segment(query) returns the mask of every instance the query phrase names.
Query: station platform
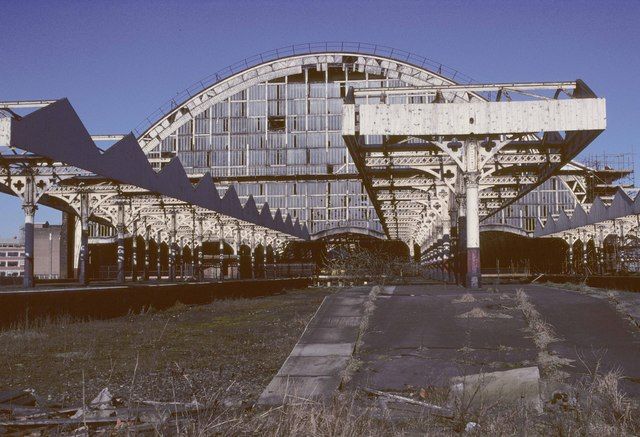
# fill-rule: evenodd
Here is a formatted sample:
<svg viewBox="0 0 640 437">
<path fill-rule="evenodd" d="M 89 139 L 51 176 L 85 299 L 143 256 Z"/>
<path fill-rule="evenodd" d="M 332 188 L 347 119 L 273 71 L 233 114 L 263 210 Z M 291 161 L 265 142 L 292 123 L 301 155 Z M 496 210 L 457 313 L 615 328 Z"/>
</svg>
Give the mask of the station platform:
<svg viewBox="0 0 640 437">
<path fill-rule="evenodd" d="M 14 287 L 0 290 L 0 328 L 27 322 L 41 317 L 54 318 L 62 315 L 82 319 L 103 319 L 121 316 L 131 312 L 138 313 L 152 308 L 158 310 L 168 308 L 179 302 L 183 304 L 205 304 L 217 299 L 247 297 L 252 297 L 277 293 L 285 289 L 308 287 L 312 278 L 298 277 L 294 278 L 260 279 L 240 279 L 217 281 L 186 282 L 150 281 L 117 284 L 105 282 L 82 286 L 77 284 L 41 284 L 29 289 Z"/>
</svg>

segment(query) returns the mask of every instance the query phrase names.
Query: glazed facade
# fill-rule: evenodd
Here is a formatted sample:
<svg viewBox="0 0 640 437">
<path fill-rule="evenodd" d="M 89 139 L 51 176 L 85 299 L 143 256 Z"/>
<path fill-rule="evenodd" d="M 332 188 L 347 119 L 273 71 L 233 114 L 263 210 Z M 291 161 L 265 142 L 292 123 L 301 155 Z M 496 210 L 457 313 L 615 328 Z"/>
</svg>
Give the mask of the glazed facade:
<svg viewBox="0 0 640 437">
<path fill-rule="evenodd" d="M 164 161 L 173 156 L 178 156 L 189 175 L 202 175 L 209 170 L 214 178 L 223 179 L 217 184 L 223 193 L 225 185 L 236 180 L 248 182 L 235 184 L 242 202 L 252 193 L 258 206 L 267 200 L 273 212 L 278 207 L 307 224 L 311 234 L 327 229 L 351 226 L 382 232 L 382 228 L 375 211 L 361 182 L 341 135 L 342 105 L 345 93 L 350 86 L 357 87 L 404 86 L 404 82 L 365 72 L 352 71 L 348 63 L 330 64 L 324 72 L 308 67 L 302 73 L 256 84 L 211 107 L 183 125 L 162 141 L 160 149 L 147 153 L 152 162 Z M 380 138 L 368 138 L 367 141 L 380 141 Z M 401 102 L 405 97 L 393 96 Z"/>
</svg>

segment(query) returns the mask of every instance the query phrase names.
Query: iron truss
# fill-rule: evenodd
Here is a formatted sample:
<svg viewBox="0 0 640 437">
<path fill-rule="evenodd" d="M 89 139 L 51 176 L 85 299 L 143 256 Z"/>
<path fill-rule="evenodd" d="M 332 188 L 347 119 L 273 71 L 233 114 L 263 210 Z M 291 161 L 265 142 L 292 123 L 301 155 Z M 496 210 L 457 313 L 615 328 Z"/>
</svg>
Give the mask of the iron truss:
<svg viewBox="0 0 640 437">
<path fill-rule="evenodd" d="M 592 240 L 594 248 L 597 264 L 600 269 L 603 268 L 605 239 L 614 236 L 620 248 L 625 246 L 627 241 L 632 242 L 635 247 L 640 239 L 640 194 L 636 195 L 635 199 L 631 199 L 623 189 L 619 188 L 611 201 L 606 203 L 601 197 L 596 197 L 591 204 L 577 204 L 576 208 L 568 214 L 563 209 L 557 217 L 549 214 L 545 221 L 538 220 L 534 236 L 545 238 L 560 238 L 568 244 L 568 265 L 571 270 L 574 264 L 574 246 L 577 242 L 582 244 L 582 261 L 583 267 L 587 267 L 587 244 Z M 622 267 L 626 261 L 623 256 L 619 256 L 617 260 Z M 632 250 L 631 255 L 638 256 Z"/>
<path fill-rule="evenodd" d="M 580 240 L 585 243 L 590 240 L 594 241 L 596 247 L 601 247 L 605 239 L 611 234 L 623 238 L 633 232 L 636 238 L 640 238 L 640 194 L 636 195 L 635 199 L 631 199 L 623 189 L 619 188 L 611 202 L 606 202 L 600 197 L 596 197 L 592 204 L 578 204 L 573 211 L 569 211 L 570 215 L 563 209 L 557 217 L 549 214 L 545 221 L 538 220 L 534 236 L 546 238 L 561 238 L 570 243 Z"/>
<path fill-rule="evenodd" d="M 237 254 L 241 244 L 247 244 L 253 249 L 258 244 L 277 246 L 288 240 L 309 239 L 306 227 L 292 221 L 290 216 L 283 218 L 279 208 L 273 216 L 267 203 L 259 211 L 252 197 L 242 206 L 232 186 L 221 199 L 211 177 L 206 175 L 196 187 L 192 186 L 177 159 L 159 173 L 155 173 L 132 135 L 125 136 L 105 152 L 101 153 L 67 101 L 63 99 L 53 102 L 45 101 L 13 106 L 2 102 L 0 107 L 11 116 L 0 117 L 0 143 L 10 146 L 9 153 L 0 154 L 0 191 L 21 198 L 25 217 L 25 285 L 32 286 L 32 234 L 34 214 L 38 203 L 78 215 L 81 224 L 80 281 L 86 283 L 86 257 L 88 249 L 88 224 L 90 220 L 113 226 L 117 232 L 119 264 L 124 265 L 124 238 L 142 236 L 147 245 L 151 239 L 170 246 L 170 264 L 176 249 L 202 247 L 204 241 L 232 242 Z M 25 108 L 39 105 L 43 107 L 22 118 L 11 111 L 11 107 Z M 104 136 L 110 140 L 121 136 Z"/>
<path fill-rule="evenodd" d="M 476 233 L 480 221 L 519 199 L 551 176 L 563 173 L 563 168 L 605 129 L 605 100 L 598 98 L 581 80 L 571 82 L 544 83 L 447 85 L 368 89 L 349 89 L 343 111 L 343 136 L 389 238 L 399 238 L 411 246 L 415 243 L 425 250 L 448 238 L 453 223 L 466 216 L 467 248 L 479 248 L 479 238 Z M 405 96 L 405 103 L 386 103 L 390 96 Z M 374 96 L 382 103 L 368 104 L 365 98 Z M 495 99 L 488 100 L 487 92 L 495 93 Z"/>
</svg>

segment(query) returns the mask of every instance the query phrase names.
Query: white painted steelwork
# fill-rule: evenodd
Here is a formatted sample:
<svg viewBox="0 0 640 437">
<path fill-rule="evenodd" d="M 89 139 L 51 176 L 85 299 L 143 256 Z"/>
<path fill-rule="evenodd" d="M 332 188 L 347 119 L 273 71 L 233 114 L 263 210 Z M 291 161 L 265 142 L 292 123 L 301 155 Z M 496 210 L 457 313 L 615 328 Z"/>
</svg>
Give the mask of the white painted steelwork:
<svg viewBox="0 0 640 437">
<path fill-rule="evenodd" d="M 606 126 L 605 99 L 601 98 L 585 99 L 497 102 L 489 102 L 445 104 L 381 104 L 360 106 L 358 132 L 362 135 L 410 135 L 415 136 L 428 135 L 449 136 L 466 135 L 521 134 L 556 131 L 604 130 Z M 356 124 L 345 124 L 344 135 L 355 135 Z"/>
</svg>

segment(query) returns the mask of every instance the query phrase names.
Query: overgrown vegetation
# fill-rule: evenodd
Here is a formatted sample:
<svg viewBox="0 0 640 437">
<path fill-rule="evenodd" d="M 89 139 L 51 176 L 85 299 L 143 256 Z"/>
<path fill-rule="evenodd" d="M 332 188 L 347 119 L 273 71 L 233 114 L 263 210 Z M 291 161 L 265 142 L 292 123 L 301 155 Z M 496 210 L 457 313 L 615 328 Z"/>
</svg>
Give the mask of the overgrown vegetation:
<svg viewBox="0 0 640 437">
<path fill-rule="evenodd" d="M 177 305 L 166 311 L 149 311 L 109 320 L 76 321 L 66 317 L 32 320 L 0 332 L 0 380 L 4 389 L 33 389 L 42 396 L 65 403 L 79 403 L 83 394 L 93 396 L 106 386 L 116 396 L 137 400 L 184 401 L 207 399 L 220 387 L 224 387 L 224 402 L 236 404 L 252 404 L 287 356 L 329 289 L 292 290 L 284 294 L 252 299 L 219 300 L 203 306 Z"/>
<path fill-rule="evenodd" d="M 30 388 L 51 399 L 82 404 L 106 386 L 126 404 L 147 400 L 191 402 L 198 407 L 197 414 L 167 416 L 163 421 L 148 423 L 123 422 L 102 427 L 103 433 L 179 435 L 351 436 L 438 435 L 457 435 L 465 431 L 483 435 L 640 435 L 640 412 L 635 402 L 620 391 L 620 372 L 602 372 L 598 366 L 589 370 L 585 378 L 572 385 L 561 381 L 561 357 L 553 356 L 548 346 L 558 339 L 553 327 L 544 321 L 523 290 L 516 292 L 516 303 L 527 323 L 527 330 L 539 351 L 538 362 L 546 382 L 560 381 L 544 392 L 542 412 L 520 403 L 506 405 L 497 403 L 476 408 L 454 402 L 446 405 L 453 410 L 450 416 L 437 415 L 414 405 L 409 409 L 401 403 L 392 405 L 363 392 L 341 392 L 328 404 L 301 399 L 296 403 L 268 409 L 255 406 L 254 402 L 291 350 L 305 325 L 329 290 L 309 289 L 264 298 L 220 301 L 208 305 L 189 307 L 180 304 L 164 312 L 149 312 L 106 321 L 74 321 L 67 317 L 31 321 L 0 333 L 1 368 L 0 377 L 5 388 Z M 427 396 L 419 398 L 444 405 L 448 396 L 443 389 L 437 397 Z M 367 312 L 372 310 L 378 289 L 370 295 Z M 472 303 L 471 295 L 464 295 L 455 302 Z M 76 426 L 64 430 L 83 433 L 86 429 Z"/>
<path fill-rule="evenodd" d="M 403 258 L 399 258 L 396 254 L 386 252 L 380 249 L 370 249 L 359 248 L 344 253 L 340 256 L 327 261 L 324 269 L 325 273 L 331 276 L 338 276 L 347 278 L 364 278 L 376 283 L 381 284 L 390 283 L 400 281 L 407 277 L 420 275 L 421 270 L 420 266 Z"/>
</svg>

